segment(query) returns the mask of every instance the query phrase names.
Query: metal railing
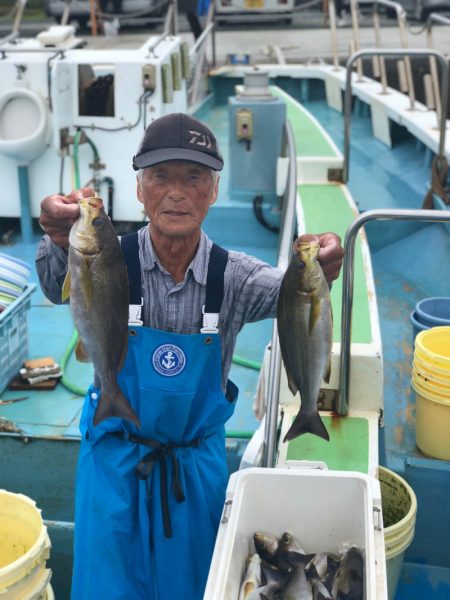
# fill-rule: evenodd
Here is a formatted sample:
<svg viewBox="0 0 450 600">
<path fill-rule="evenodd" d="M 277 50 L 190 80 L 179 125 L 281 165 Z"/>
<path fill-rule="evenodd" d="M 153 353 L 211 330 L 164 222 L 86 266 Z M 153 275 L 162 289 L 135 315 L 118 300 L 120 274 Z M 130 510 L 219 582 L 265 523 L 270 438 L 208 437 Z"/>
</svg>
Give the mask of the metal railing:
<svg viewBox="0 0 450 600">
<path fill-rule="evenodd" d="M 355 219 L 347 230 L 344 243 L 345 252 L 343 264 L 341 338 L 340 373 L 339 381 L 338 414 L 343 415 L 348 414 L 349 400 L 349 389 L 351 360 L 351 323 L 353 300 L 354 270 L 354 260 L 356 237 L 362 226 L 371 221 L 378 220 L 390 220 L 436 222 L 450 222 L 450 211 L 432 210 L 396 210 L 378 209 L 364 212 Z"/>
<path fill-rule="evenodd" d="M 292 245 L 296 221 L 296 214 L 295 210 L 297 194 L 297 156 L 294 137 L 291 125 L 287 119 L 285 124 L 283 150 L 283 155 L 289 157 L 288 177 L 286 189 L 283 200 L 284 207 L 279 250 L 277 266 L 284 272 L 287 268 L 292 255 Z M 278 422 L 278 412 L 281 371 L 281 355 L 276 318 L 274 320 L 272 334 L 268 382 L 264 444 L 262 464 L 265 467 L 273 467 L 275 463 L 276 441 Z"/>
<path fill-rule="evenodd" d="M 212 67 L 216 62 L 215 33 L 215 11 L 214 2 L 211 2 L 208 10 L 205 27 L 203 31 L 192 48 L 189 53 L 190 62 L 194 67 L 192 70 L 193 74 L 188 91 L 188 103 L 190 107 L 195 107 L 200 98 L 200 87 L 202 79 L 206 57 L 207 39 L 211 38 L 212 54 Z"/>
<path fill-rule="evenodd" d="M 403 7 L 400 3 L 389 0 L 354 0 L 360 6 L 369 5 L 373 5 L 373 11 L 374 27 L 376 46 L 379 47 L 381 43 L 379 12 L 379 6 L 382 6 L 395 12 L 397 20 L 401 48 L 408 49 L 407 24 L 407 18 L 406 13 Z M 411 109 L 414 109 L 415 100 L 415 96 L 412 72 L 411 63 L 409 57 L 405 54 L 404 62 L 405 68 L 405 89 L 409 94 Z M 386 92 L 387 84 L 387 79 L 382 57 L 376 57 L 380 64 L 375 67 L 375 71 L 379 70 L 384 93 Z M 360 68 L 359 77 L 362 78 L 362 62 Z M 354 49 L 359 50 L 359 47 Z"/>
<path fill-rule="evenodd" d="M 442 108 L 440 100 L 440 88 L 437 70 L 436 59 L 430 56 L 429 60 L 431 84 L 433 93 L 434 107 L 436 111 L 438 122 L 439 125 L 439 118 Z M 431 13 L 428 18 L 426 26 L 427 40 L 427 45 L 431 50 L 433 47 L 432 32 L 433 24 L 438 24 L 450 26 L 450 18 L 436 13 Z"/>
<path fill-rule="evenodd" d="M 13 40 L 18 37 L 20 30 L 20 26 L 23 16 L 27 2 L 27 0 L 17 0 L 14 11 L 15 11 L 15 15 L 11 33 L 4 37 L 0 39 L 0 45 L 5 44 Z"/>
<path fill-rule="evenodd" d="M 400 3 L 389 0 L 351 0 L 350 4 L 351 12 L 353 36 L 351 52 L 352 54 L 360 50 L 359 27 L 359 8 L 362 6 L 371 6 L 373 19 L 375 42 L 375 47 L 380 49 L 381 43 L 381 33 L 379 7 L 382 6 L 390 10 L 395 12 L 399 34 L 400 47 L 408 49 L 407 24 L 407 18 L 406 13 L 403 7 Z M 329 15 L 331 34 L 331 42 L 333 62 L 336 67 L 338 66 L 336 21 L 334 0 L 330 0 L 329 5 Z M 405 72 L 404 75 L 405 82 L 403 91 L 408 91 L 410 100 L 411 109 L 414 109 L 415 99 L 415 95 L 412 71 L 410 60 L 405 52 L 404 61 Z M 386 93 L 387 85 L 387 76 L 383 57 L 379 56 L 373 56 L 373 70 L 376 77 L 380 77 L 383 88 L 383 93 Z M 361 60 L 357 60 L 357 65 L 358 81 L 363 81 L 363 65 Z M 403 70 L 399 74 L 403 75 Z"/>
<path fill-rule="evenodd" d="M 402 49 L 376 49 L 374 50 L 362 50 L 349 57 L 346 66 L 346 82 L 344 102 L 344 154 L 343 175 L 342 180 L 344 184 L 348 181 L 349 173 L 350 141 L 350 130 L 352 90 L 351 81 L 353 63 L 363 57 L 379 55 L 385 57 L 400 57 L 406 54 L 410 57 L 435 57 L 442 66 L 441 85 L 441 107 L 447 107 L 449 94 L 449 65 L 445 56 L 441 53 L 437 51 L 429 49 L 410 49 L 406 50 Z M 440 134 L 439 141 L 438 158 L 445 157 L 446 110 L 441 110 L 440 119 Z"/>
</svg>

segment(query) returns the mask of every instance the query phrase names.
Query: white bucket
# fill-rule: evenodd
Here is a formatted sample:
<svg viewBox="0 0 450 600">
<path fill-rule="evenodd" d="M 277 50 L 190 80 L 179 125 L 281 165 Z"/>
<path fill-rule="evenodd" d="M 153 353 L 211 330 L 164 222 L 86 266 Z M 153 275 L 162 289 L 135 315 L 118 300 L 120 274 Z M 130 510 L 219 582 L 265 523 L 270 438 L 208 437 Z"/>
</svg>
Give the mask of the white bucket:
<svg viewBox="0 0 450 600">
<path fill-rule="evenodd" d="M 33 501 L 24 495 L 11 493 L 5 490 L 0 490 L 0 600 L 41 600 L 52 599 L 52 595 L 48 597 L 48 587 L 52 571 L 46 568 L 46 562 L 49 557 L 51 545 L 46 528 L 43 523 L 40 512 Z"/>
<path fill-rule="evenodd" d="M 406 481 L 394 472 L 380 466 L 378 470 L 378 478 L 380 482 L 384 527 L 384 532 L 388 594 L 389 600 L 394 600 L 404 559 L 405 552 L 414 538 L 417 503 L 415 493 Z"/>
</svg>

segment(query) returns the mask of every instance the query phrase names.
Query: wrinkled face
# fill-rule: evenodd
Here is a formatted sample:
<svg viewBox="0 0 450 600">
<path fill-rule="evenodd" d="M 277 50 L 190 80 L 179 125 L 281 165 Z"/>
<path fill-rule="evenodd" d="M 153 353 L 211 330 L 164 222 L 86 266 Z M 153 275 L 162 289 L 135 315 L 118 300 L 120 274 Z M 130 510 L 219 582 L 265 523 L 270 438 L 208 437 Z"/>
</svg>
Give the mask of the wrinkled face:
<svg viewBox="0 0 450 600">
<path fill-rule="evenodd" d="M 209 208 L 215 201 L 217 196 L 218 180 L 214 182 L 210 169 L 201 165 L 186 161 L 168 161 L 145 169 L 137 178 L 137 194 L 139 201 L 143 203 L 146 215 L 150 219 L 152 234 L 172 238 L 179 238 L 195 236 L 199 233 L 203 221 L 207 214 Z"/>
</svg>

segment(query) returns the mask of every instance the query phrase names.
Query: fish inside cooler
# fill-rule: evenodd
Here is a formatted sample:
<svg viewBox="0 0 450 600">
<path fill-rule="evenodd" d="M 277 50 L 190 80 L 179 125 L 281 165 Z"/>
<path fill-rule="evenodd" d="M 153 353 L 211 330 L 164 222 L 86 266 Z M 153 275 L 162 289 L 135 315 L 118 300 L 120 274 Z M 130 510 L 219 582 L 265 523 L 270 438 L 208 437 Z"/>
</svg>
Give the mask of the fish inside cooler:
<svg viewBox="0 0 450 600">
<path fill-rule="evenodd" d="M 280 538 L 269 532 L 255 532 L 253 539 L 255 550 L 247 556 L 240 586 L 239 600 L 364 600 L 364 556 L 362 551 L 354 545 L 344 544 L 338 554 L 322 552 L 307 554 L 298 541 L 287 531 Z"/>
<path fill-rule="evenodd" d="M 384 563 L 384 547 L 379 544 L 376 556 L 374 525 L 374 506 L 381 507 L 381 497 L 378 481 L 362 473 L 306 469 L 269 469 L 251 468 L 233 474 L 230 480 L 222 521 L 218 533 L 204 600 L 239 600 L 248 555 L 255 553 L 255 532 L 267 532 L 280 539 L 286 531 L 299 543 L 306 554 L 328 553 L 342 557 L 352 547 L 356 548 L 363 561 L 363 600 L 373 600 L 387 597 L 378 593 L 376 561 Z M 382 574 L 385 580 L 385 569 Z"/>
</svg>

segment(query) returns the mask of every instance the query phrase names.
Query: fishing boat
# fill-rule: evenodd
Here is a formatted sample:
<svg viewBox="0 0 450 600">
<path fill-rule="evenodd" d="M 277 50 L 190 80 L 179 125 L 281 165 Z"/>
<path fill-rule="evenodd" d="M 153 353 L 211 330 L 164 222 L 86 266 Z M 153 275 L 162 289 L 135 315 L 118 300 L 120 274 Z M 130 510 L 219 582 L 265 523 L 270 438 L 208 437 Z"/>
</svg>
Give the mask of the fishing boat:
<svg viewBox="0 0 450 600">
<path fill-rule="evenodd" d="M 397 600 L 447 598 L 450 594 L 449 534 L 450 514 L 445 500 L 450 481 L 450 462 L 422 455 L 415 442 L 415 405 L 410 383 L 413 341 L 410 313 L 421 298 L 449 296 L 449 211 L 439 195 L 432 192 L 433 210 L 421 209 L 438 160 L 450 159 L 450 145 L 445 135 L 448 94 L 448 63 L 436 49 L 362 49 L 357 45 L 345 68 L 334 55 L 329 63 L 312 61 L 307 64 L 225 64 L 209 70 L 205 80 L 206 46 L 214 30 L 212 9 L 202 38 L 191 48 L 174 30 L 171 8 L 162 31 L 137 48 L 93 49 L 80 43 L 70 26 L 62 26 L 25 40 L 16 35 L 0 43 L 0 169 L 3 185 L 0 219 L 4 255 L 33 264 L 40 233 L 36 220 L 43 197 L 90 183 L 103 199 L 119 234 L 138 229 L 145 221 L 140 205 L 129 197 L 136 184 L 130 162 L 145 126 L 155 117 L 172 112 L 190 112 L 214 129 L 225 157 L 219 198 L 206 219 L 205 231 L 217 244 L 254 255 L 285 270 L 290 259 L 292 239 L 296 233 L 334 231 L 345 241 L 346 254 L 342 275 L 331 288 L 334 321 L 331 380 L 322 387 L 319 406 L 331 439 L 329 443 L 307 434 L 284 444 L 283 440 L 300 403 L 289 391 L 279 349 L 276 324 L 268 321 L 246 325 L 239 337 L 230 378 L 241 388 L 236 412 L 227 424 L 227 454 L 231 476 L 263 467 L 270 474 L 300 473 L 307 478 L 346 476 L 378 482 L 380 466 L 400 476 L 413 490 L 417 508 L 401 568 L 396 595 Z M 0 445 L 3 458 L 0 487 L 33 498 L 41 510 L 53 546 L 48 563 L 52 571 L 51 585 L 58 600 L 69 597 L 72 562 L 74 482 L 80 436 L 78 426 L 84 393 L 92 379 L 92 367 L 78 363 L 72 355 L 76 338 L 68 307 L 45 300 L 33 271 L 23 294 L 0 315 L 1 354 L 8 357 L 1 374 Z M 388 598 L 380 489 L 374 486 L 374 506 L 370 506 L 372 572 L 369 598 Z M 54 357 L 64 374 L 53 390 L 19 390 L 8 387 L 27 358 Z M 228 492 L 205 597 L 218 600 L 224 577 L 223 561 L 232 520 L 234 483 Z M 422 58 L 430 61 L 430 78 L 435 104 L 430 108 L 415 99 L 412 64 Z M 385 64 L 402 57 L 408 93 L 388 85 Z M 373 55 L 380 71 L 366 75 L 364 68 Z M 330 2 L 331 40 L 336 34 L 334 3 Z M 343 509 L 352 517 L 352 499 L 348 496 Z M 317 512 L 325 523 L 326 503 Z M 352 3 L 355 20 L 360 5 Z"/>
</svg>

